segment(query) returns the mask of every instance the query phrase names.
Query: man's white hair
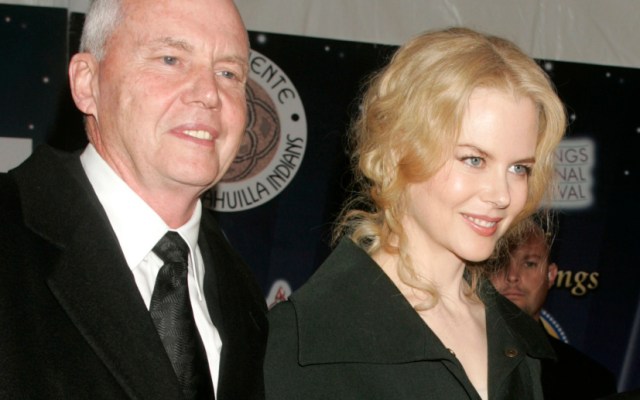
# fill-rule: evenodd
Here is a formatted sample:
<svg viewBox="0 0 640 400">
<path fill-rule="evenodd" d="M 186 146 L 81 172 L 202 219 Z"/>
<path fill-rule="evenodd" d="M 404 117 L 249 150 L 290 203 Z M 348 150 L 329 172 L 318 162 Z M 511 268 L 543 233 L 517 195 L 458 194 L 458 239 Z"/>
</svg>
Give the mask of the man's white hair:
<svg viewBox="0 0 640 400">
<path fill-rule="evenodd" d="M 80 43 L 80 51 L 90 53 L 99 61 L 104 58 L 106 50 L 106 43 L 122 19 L 122 4 L 121 0 L 93 0 L 86 15 Z"/>
</svg>

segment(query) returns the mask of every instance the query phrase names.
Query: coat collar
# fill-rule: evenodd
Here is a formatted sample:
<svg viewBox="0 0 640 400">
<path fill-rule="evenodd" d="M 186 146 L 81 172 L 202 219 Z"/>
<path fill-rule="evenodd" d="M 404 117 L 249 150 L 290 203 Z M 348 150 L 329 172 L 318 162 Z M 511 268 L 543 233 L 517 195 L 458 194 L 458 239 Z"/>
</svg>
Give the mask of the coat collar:
<svg viewBox="0 0 640 400">
<path fill-rule="evenodd" d="M 321 363 L 342 362 L 400 363 L 427 359 L 450 358 L 443 346 L 429 346 L 435 341 L 439 341 L 423 322 L 387 276 L 366 253 L 346 238 L 336 248 L 305 286 L 289 297 L 295 308 L 298 322 L 300 346 L 299 362 L 304 365 Z"/>
<path fill-rule="evenodd" d="M 554 359 L 554 353 L 545 335 L 539 328 L 535 320 L 526 314 L 510 301 L 498 293 L 489 281 L 483 281 L 479 290 L 480 296 L 485 304 L 486 310 L 486 320 L 488 336 L 489 378 L 490 398 L 496 394 L 490 391 L 501 387 L 511 374 L 523 360 L 527 356 L 537 359 Z"/>
<path fill-rule="evenodd" d="M 425 360 L 452 359 L 452 355 L 418 315 L 405 298 L 378 265 L 361 249 L 348 239 L 344 239 L 304 287 L 290 297 L 297 314 L 300 346 L 299 361 L 303 365 L 342 362 L 399 363 Z M 488 282 L 482 282 L 479 294 L 486 306 L 490 354 L 495 354 L 500 361 L 491 360 L 500 374 L 505 370 L 513 368 L 527 354 L 536 358 L 549 356 L 552 352 L 533 320 L 497 293 Z"/>
</svg>

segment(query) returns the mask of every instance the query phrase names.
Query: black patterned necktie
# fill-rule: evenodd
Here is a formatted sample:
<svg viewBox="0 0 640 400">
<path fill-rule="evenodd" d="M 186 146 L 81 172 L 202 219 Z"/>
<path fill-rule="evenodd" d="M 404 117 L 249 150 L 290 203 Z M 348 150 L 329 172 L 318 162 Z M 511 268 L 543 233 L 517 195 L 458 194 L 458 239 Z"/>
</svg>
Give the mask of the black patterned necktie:
<svg viewBox="0 0 640 400">
<path fill-rule="evenodd" d="M 196 326 L 190 301 L 187 281 L 188 247 L 185 241 L 175 232 L 168 231 L 152 250 L 164 263 L 158 274 L 150 303 L 150 311 L 152 319 L 175 371 L 186 399 L 191 400 L 209 400 L 214 398 L 211 378 L 205 351 Z"/>
</svg>

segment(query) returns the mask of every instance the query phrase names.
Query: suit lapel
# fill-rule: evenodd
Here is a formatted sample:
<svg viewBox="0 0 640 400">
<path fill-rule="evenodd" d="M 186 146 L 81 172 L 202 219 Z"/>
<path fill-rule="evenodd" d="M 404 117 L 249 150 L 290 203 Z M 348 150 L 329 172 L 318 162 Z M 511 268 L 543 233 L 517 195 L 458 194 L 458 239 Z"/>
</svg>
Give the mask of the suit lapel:
<svg viewBox="0 0 640 400">
<path fill-rule="evenodd" d="M 221 355 L 219 380 L 217 392 L 217 400 L 261 398 L 263 389 L 262 380 L 262 366 L 267 328 L 266 321 L 266 303 L 259 288 L 252 286 L 253 279 L 248 269 L 235 254 L 209 212 L 205 211 L 202 218 L 199 244 L 205 264 L 205 281 L 204 288 L 207 305 L 213 321 L 220 334 L 223 344 Z M 259 297 L 253 297 L 249 294 L 260 294 Z"/>
<path fill-rule="evenodd" d="M 204 284 L 205 298 L 208 310 L 213 323 L 221 336 L 223 343 L 227 337 L 223 336 L 225 331 L 223 323 L 222 312 L 220 306 L 221 299 L 220 298 L 219 280 L 218 275 L 223 275 L 220 277 L 224 280 L 223 271 L 216 267 L 225 262 L 224 258 L 219 251 L 213 251 L 211 247 L 216 245 L 210 242 L 209 236 L 212 236 L 210 230 L 201 228 L 198 239 L 198 245 L 200 249 L 205 267 Z"/>
<path fill-rule="evenodd" d="M 146 308 L 109 222 L 82 169 L 77 156 L 67 160 L 49 149 L 39 150 L 25 166 L 14 173 L 20 185 L 26 223 L 37 233 L 58 247 L 59 253 L 47 275 L 47 282 L 53 294 L 74 324 L 98 356 L 131 398 L 177 399 L 181 397 L 177 380 Z"/>
</svg>

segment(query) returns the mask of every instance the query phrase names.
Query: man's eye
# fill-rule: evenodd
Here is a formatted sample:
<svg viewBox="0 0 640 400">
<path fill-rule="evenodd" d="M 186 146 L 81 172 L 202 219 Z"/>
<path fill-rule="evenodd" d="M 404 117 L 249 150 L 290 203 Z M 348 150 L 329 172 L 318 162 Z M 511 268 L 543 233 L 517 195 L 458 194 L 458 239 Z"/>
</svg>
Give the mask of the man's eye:
<svg viewBox="0 0 640 400">
<path fill-rule="evenodd" d="M 535 268 L 539 265 L 535 262 L 525 262 L 525 267 L 530 268 Z"/>
<path fill-rule="evenodd" d="M 176 65 L 178 61 L 179 60 L 175 57 L 171 56 L 163 56 L 163 62 L 167 65 Z"/>
<path fill-rule="evenodd" d="M 228 79 L 237 79 L 237 75 L 234 72 L 230 71 L 221 71 L 220 70 L 219 75 L 224 77 Z"/>
</svg>

